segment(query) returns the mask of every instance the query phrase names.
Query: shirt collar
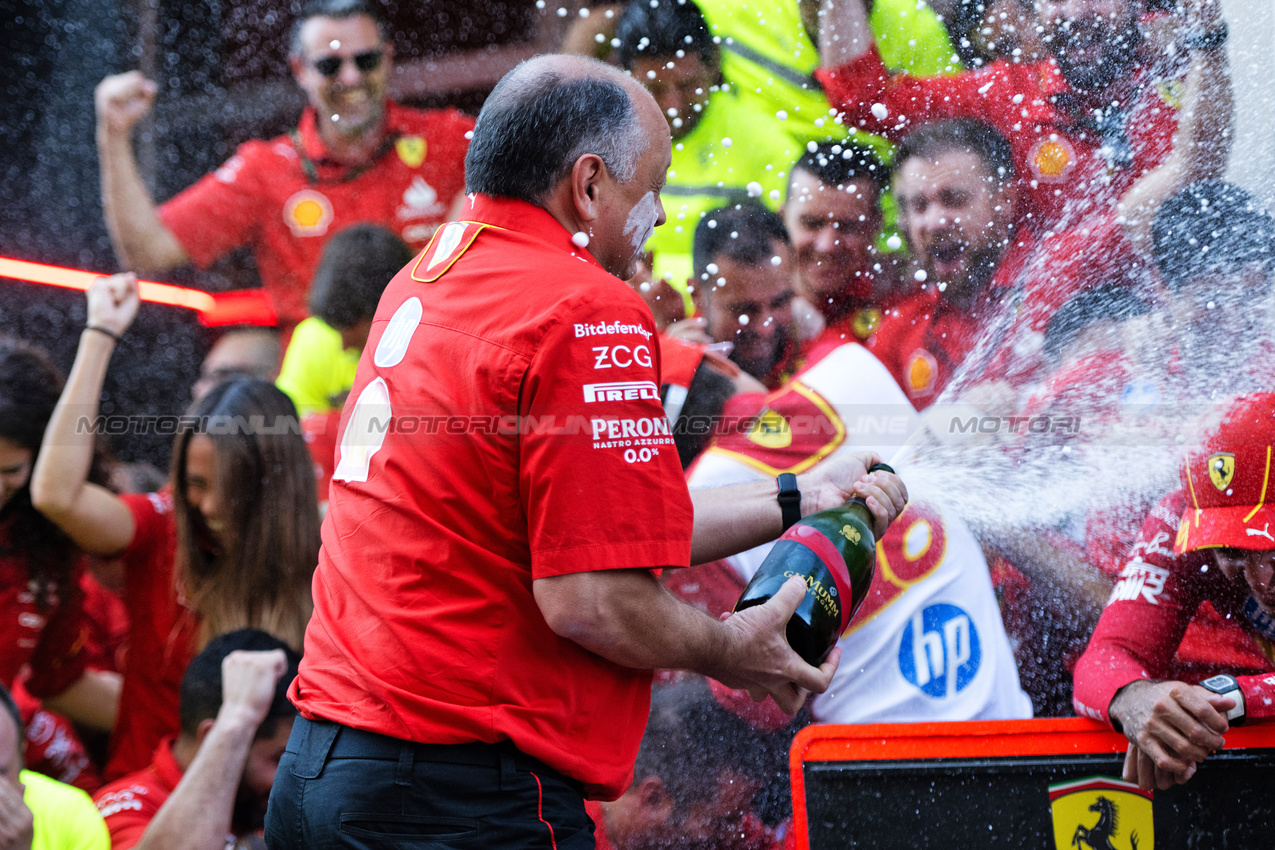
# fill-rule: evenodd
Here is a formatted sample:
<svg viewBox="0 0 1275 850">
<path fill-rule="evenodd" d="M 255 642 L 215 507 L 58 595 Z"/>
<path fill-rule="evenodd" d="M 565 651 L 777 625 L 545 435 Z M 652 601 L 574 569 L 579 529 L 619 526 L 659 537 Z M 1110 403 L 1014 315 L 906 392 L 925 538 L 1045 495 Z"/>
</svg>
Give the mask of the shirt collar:
<svg viewBox="0 0 1275 850">
<path fill-rule="evenodd" d="M 344 166 L 332 160 L 328 149 L 317 128 L 317 112 L 313 106 L 307 105 L 298 124 L 297 131 L 304 153 L 316 164 Z M 385 106 L 385 122 L 384 131 L 387 138 L 402 134 L 404 126 L 402 108 L 387 99 Z"/>
<path fill-rule="evenodd" d="M 547 211 L 543 208 L 522 200 L 475 193 L 471 193 L 461 213 L 461 220 L 478 222 L 521 233 L 536 241 L 562 250 L 601 270 L 606 271 L 588 250 L 577 247 L 572 241 L 572 234 Z"/>
<path fill-rule="evenodd" d="M 177 740 L 177 735 L 169 735 L 162 739 L 154 754 L 152 766 L 154 771 L 168 787 L 170 791 L 176 787 L 181 780 L 184 772 L 177 761 L 173 751 L 173 746 Z"/>
</svg>

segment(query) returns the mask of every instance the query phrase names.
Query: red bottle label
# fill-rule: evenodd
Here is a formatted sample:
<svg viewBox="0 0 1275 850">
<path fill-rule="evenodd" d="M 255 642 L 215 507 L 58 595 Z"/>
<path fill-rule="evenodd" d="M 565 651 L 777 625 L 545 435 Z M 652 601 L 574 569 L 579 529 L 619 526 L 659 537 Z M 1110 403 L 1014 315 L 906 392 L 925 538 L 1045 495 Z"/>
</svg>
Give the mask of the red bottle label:
<svg viewBox="0 0 1275 850">
<path fill-rule="evenodd" d="M 853 607 L 853 599 L 851 582 L 843 556 L 834 544 L 825 535 L 809 525 L 797 524 L 788 529 L 779 540 L 788 540 L 803 546 L 815 554 L 828 570 L 832 577 L 840 602 L 841 619 L 839 633 L 844 631 L 849 623 Z"/>
</svg>

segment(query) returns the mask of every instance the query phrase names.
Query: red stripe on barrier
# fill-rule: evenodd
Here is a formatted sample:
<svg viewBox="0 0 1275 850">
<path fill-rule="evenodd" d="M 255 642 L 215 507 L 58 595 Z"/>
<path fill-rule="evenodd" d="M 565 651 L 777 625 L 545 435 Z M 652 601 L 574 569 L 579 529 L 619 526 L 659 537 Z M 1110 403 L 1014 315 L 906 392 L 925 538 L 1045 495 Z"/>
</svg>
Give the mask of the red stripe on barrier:
<svg viewBox="0 0 1275 850">
<path fill-rule="evenodd" d="M 274 326 L 279 321 L 268 296 L 263 290 L 242 290 L 220 293 L 209 293 L 194 289 L 139 279 L 139 295 L 142 301 L 185 308 L 198 312 L 201 323 L 207 326 L 247 325 Z M 63 288 L 86 291 L 98 277 L 106 276 L 87 271 L 0 257 L 0 277 Z"/>
</svg>

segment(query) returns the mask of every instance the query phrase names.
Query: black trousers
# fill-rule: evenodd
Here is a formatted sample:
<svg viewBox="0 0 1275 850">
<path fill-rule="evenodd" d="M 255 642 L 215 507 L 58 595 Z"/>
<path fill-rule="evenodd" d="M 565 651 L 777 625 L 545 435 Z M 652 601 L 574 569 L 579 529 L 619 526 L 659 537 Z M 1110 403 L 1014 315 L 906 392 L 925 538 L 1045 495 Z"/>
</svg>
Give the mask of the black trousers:
<svg viewBox="0 0 1275 850">
<path fill-rule="evenodd" d="M 265 840 L 269 850 L 324 850 L 328 848 L 498 848 L 514 850 L 594 850 L 593 824 L 585 811 L 579 785 L 507 744 L 421 745 L 369 733 L 325 721 L 310 721 L 298 716 L 275 778 L 266 819 Z"/>
</svg>

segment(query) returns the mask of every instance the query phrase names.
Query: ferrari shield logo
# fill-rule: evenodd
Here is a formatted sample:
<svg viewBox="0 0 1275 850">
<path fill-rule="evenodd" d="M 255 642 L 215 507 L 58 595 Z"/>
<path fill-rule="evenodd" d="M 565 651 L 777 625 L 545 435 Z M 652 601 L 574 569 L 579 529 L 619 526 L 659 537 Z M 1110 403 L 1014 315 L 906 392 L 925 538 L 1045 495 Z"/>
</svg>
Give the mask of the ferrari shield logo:
<svg viewBox="0 0 1275 850">
<path fill-rule="evenodd" d="M 410 168 L 417 168 L 424 162 L 426 151 L 426 140 L 420 136 L 404 136 L 395 141 L 395 149 L 402 162 Z"/>
<path fill-rule="evenodd" d="M 1218 453 L 1209 457 L 1207 462 L 1210 479 L 1218 491 L 1225 491 L 1233 480 L 1235 469 L 1235 455 L 1230 453 Z"/>
<path fill-rule="evenodd" d="M 793 438 L 790 426 L 786 419 L 774 410 L 767 409 L 758 418 L 748 435 L 749 440 L 765 448 L 776 449 L 786 448 L 791 445 Z"/>
<path fill-rule="evenodd" d="M 1049 787 L 1056 850 L 1152 850 L 1154 845 L 1153 792 L 1140 789 L 1137 785 L 1109 777 L 1097 776 Z"/>
</svg>

